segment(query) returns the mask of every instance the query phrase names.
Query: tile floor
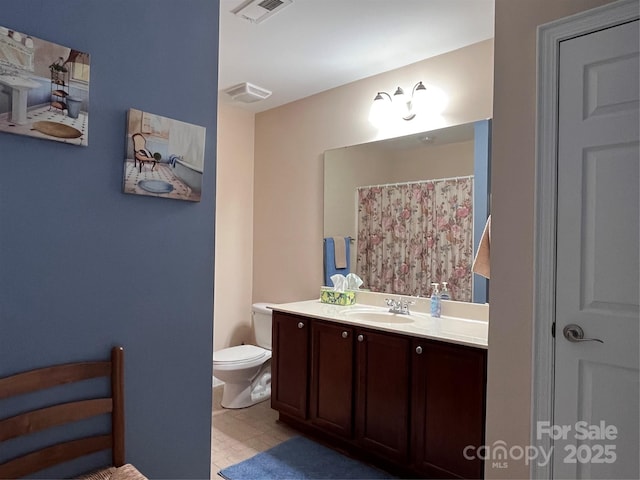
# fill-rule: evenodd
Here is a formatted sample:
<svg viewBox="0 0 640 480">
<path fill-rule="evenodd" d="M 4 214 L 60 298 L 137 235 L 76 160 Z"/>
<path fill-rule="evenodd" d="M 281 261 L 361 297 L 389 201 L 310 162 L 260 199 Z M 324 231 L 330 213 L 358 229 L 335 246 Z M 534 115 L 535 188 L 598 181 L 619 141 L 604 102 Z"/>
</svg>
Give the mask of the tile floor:
<svg viewBox="0 0 640 480">
<path fill-rule="evenodd" d="M 244 409 L 225 409 L 221 407 L 220 402 L 222 394 L 222 386 L 213 388 L 212 450 L 211 465 L 211 478 L 219 480 L 218 471 L 234 464 L 238 463 L 274 446 L 298 434 L 295 430 L 277 421 L 278 413 L 271 409 L 269 400 Z"/>
<path fill-rule="evenodd" d="M 133 159 L 128 159 L 124 164 L 124 192 L 134 194 L 194 201 L 200 201 L 200 192 L 195 192 L 178 178 L 173 173 L 173 169 L 169 165 L 160 163 L 156 164 L 152 171 L 152 164 L 145 163 L 140 172 L 139 166 L 134 166 Z M 165 182 L 170 184 L 175 188 L 169 193 L 163 193 L 159 194 L 146 191 L 139 186 L 140 180 L 156 180 Z"/>
<path fill-rule="evenodd" d="M 9 113 L 0 114 L 0 131 L 20 134 L 25 135 L 84 146 L 88 146 L 88 113 L 84 112 L 80 112 L 78 118 L 72 118 L 60 111 L 55 109 L 51 109 L 48 103 L 29 108 L 27 112 L 27 117 L 28 123 L 24 125 L 17 125 L 9 120 Z M 82 133 L 82 137 L 75 139 L 67 139 L 55 137 L 41 133 L 33 129 L 33 124 L 37 121 L 46 121 L 59 123 L 70 126 L 74 128 Z"/>
</svg>

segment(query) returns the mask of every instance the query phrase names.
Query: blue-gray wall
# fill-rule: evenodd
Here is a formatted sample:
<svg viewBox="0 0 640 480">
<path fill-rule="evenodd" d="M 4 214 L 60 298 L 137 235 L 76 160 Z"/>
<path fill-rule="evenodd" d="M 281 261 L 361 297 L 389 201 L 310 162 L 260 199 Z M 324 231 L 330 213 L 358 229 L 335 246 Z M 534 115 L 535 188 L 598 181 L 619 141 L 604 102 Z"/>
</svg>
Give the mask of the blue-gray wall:
<svg viewBox="0 0 640 480">
<path fill-rule="evenodd" d="M 0 376 L 48 364 L 106 357 L 112 344 L 125 346 L 127 461 L 133 463 L 150 478 L 209 478 L 210 454 L 215 184 L 218 2 L 210 0 L 4 0 L 0 25 L 91 53 L 91 74 L 89 144 L 87 148 L 0 132 Z M 121 194 L 127 109 L 137 108 L 207 128 L 202 201 L 197 203 Z"/>
</svg>

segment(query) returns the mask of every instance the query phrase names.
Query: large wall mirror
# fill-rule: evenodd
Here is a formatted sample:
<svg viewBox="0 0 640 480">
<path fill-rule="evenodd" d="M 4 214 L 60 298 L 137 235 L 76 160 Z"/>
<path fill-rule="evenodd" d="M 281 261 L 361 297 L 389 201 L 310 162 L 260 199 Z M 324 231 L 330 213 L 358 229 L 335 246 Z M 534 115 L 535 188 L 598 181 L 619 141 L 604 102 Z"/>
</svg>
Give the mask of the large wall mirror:
<svg viewBox="0 0 640 480">
<path fill-rule="evenodd" d="M 358 253 L 358 228 L 362 234 L 363 200 L 367 187 L 382 187 L 433 183 L 471 179 L 472 188 L 470 218 L 463 224 L 465 231 L 456 234 L 467 234 L 472 244 L 472 258 L 475 254 L 489 213 L 490 185 L 490 119 L 422 133 L 329 150 L 324 153 L 324 237 L 351 237 L 350 260 L 351 272 L 358 273 L 358 261 L 364 262 L 362 252 Z M 488 301 L 488 281 L 479 275 L 468 273 L 469 291 L 463 298 L 452 298 L 458 300 L 484 303 Z M 404 295 L 416 295 L 415 285 L 413 291 L 396 281 L 380 281 L 371 290 Z M 430 295 L 427 287 L 416 293 L 424 297 Z M 424 241 L 428 243 L 431 239 L 430 234 L 423 232 Z M 436 274 L 422 271 L 413 274 L 427 276 Z M 423 285 L 430 285 L 431 278 L 422 278 Z"/>
</svg>

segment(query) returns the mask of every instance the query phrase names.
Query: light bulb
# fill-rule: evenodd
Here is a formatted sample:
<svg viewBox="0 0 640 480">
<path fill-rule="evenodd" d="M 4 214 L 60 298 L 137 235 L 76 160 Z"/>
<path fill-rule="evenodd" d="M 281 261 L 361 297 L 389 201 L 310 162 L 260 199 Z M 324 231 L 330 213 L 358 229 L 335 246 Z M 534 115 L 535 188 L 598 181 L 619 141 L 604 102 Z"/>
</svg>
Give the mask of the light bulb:
<svg viewBox="0 0 640 480">
<path fill-rule="evenodd" d="M 384 92 L 378 92 L 371 106 L 369 117 L 369 121 L 375 126 L 379 128 L 387 122 L 391 113 L 390 111 L 392 107 L 390 97 Z M 382 95 L 386 95 L 386 97 Z"/>
<path fill-rule="evenodd" d="M 398 87 L 395 92 L 393 96 L 393 100 L 392 104 L 397 116 L 404 118 L 409 115 L 408 108 L 407 100 L 403 90 L 401 87 Z"/>
<path fill-rule="evenodd" d="M 428 93 L 426 87 L 420 81 L 414 88 L 414 90 L 411 102 L 411 107 L 412 113 L 418 115 L 422 113 L 426 113 L 428 106 Z"/>
</svg>

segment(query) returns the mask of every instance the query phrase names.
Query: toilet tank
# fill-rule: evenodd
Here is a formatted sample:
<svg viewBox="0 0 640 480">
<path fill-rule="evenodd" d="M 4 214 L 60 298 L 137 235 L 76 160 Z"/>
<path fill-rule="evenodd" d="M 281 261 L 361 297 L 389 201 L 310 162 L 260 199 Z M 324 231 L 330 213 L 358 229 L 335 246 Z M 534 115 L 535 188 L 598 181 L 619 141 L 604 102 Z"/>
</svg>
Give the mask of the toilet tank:
<svg viewBox="0 0 640 480">
<path fill-rule="evenodd" d="M 263 348 L 270 350 L 272 349 L 272 309 L 266 308 L 272 304 L 264 303 L 257 303 L 252 305 L 253 326 L 257 345 Z"/>
</svg>

